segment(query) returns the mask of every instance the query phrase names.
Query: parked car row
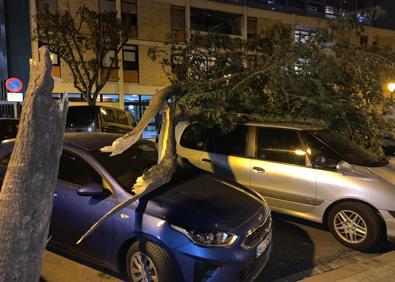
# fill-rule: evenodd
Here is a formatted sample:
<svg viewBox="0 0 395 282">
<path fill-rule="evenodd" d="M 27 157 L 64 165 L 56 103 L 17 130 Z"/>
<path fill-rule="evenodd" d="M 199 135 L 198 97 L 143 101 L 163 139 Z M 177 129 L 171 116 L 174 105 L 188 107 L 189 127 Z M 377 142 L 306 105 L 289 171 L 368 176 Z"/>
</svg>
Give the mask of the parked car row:
<svg viewBox="0 0 395 282">
<path fill-rule="evenodd" d="M 308 126 L 253 123 L 237 126 L 225 135 L 218 129 L 207 130 L 202 125 L 184 122 L 177 124 L 176 133 L 178 155 L 197 167 L 209 172 L 213 172 L 235 181 L 260 193 L 267 201 L 270 208 L 274 211 L 321 223 L 327 224 L 334 237 L 344 245 L 359 250 L 367 250 L 375 246 L 385 234 L 390 241 L 395 241 L 395 162 L 376 157 L 340 135 L 326 129 Z"/>
<path fill-rule="evenodd" d="M 80 244 L 76 245 L 77 239 L 103 215 L 133 194 L 131 188 L 139 175 L 158 162 L 156 147 L 153 142 L 141 140 L 122 154 L 114 157 L 100 151 L 101 147 L 109 145 L 117 138 L 134 127 L 133 117 L 126 111 L 104 107 L 78 107 L 69 107 L 64 144 L 60 165 L 50 229 L 50 246 L 118 272 L 127 271 L 130 281 L 253 281 L 265 267 L 270 257 L 272 241 L 272 222 L 270 210 L 325 224 L 340 243 L 358 250 L 367 250 L 375 246 L 384 235 L 391 241 L 395 241 L 395 161 L 378 158 L 341 136 L 324 128 L 296 125 L 250 123 L 236 126 L 229 132 L 224 133 L 217 128 L 208 129 L 196 123 L 182 122 L 176 126 L 177 152 L 180 158 L 180 164 L 171 182 L 124 208 L 104 223 Z M 0 187 L 8 164 L 14 141 L 9 139 L 0 145 Z M 17 120 L 12 120 L 6 134 L 6 139 L 15 136 Z"/>
<path fill-rule="evenodd" d="M 114 157 L 100 151 L 101 147 L 111 144 L 119 135 L 107 133 L 66 133 L 60 164 L 57 186 L 54 195 L 54 204 L 49 234 L 50 238 L 49 244 L 65 252 L 103 266 L 115 271 L 127 271 L 131 281 L 218 281 L 253 281 L 265 266 L 270 256 L 272 231 L 270 210 L 260 195 L 238 184 L 201 171 L 179 167 L 171 182 L 126 207 L 110 218 L 80 244 L 76 245 L 77 241 L 91 225 L 107 212 L 121 202 L 131 196 L 131 188 L 137 177 L 157 162 L 157 152 L 154 142 L 141 140 L 122 154 Z M 8 164 L 14 141 L 9 140 L 0 144 L 0 185 Z"/>
</svg>

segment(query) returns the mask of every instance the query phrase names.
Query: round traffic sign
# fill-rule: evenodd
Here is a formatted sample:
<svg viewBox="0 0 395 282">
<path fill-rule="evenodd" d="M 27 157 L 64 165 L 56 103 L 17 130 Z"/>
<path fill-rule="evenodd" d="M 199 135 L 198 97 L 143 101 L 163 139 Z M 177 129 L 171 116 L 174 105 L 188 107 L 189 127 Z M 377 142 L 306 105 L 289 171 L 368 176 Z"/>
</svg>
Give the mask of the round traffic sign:
<svg viewBox="0 0 395 282">
<path fill-rule="evenodd" d="M 22 90 L 23 86 L 22 81 L 20 79 L 16 78 L 10 78 L 6 80 L 5 86 L 8 91 L 13 92 L 20 92 Z"/>
</svg>

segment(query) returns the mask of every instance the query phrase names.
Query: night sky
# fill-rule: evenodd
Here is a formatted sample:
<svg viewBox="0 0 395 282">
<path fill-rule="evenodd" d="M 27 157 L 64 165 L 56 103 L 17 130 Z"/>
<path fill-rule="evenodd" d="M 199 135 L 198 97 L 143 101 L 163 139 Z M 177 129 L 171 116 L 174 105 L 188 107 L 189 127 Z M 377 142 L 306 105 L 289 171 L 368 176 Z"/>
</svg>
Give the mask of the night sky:
<svg viewBox="0 0 395 282">
<path fill-rule="evenodd" d="M 386 14 L 378 19 L 376 23 L 377 23 L 377 26 L 387 28 L 395 29 L 395 1 L 393 0 L 377 0 L 378 5 L 382 7 L 382 9 L 386 11 Z"/>
</svg>

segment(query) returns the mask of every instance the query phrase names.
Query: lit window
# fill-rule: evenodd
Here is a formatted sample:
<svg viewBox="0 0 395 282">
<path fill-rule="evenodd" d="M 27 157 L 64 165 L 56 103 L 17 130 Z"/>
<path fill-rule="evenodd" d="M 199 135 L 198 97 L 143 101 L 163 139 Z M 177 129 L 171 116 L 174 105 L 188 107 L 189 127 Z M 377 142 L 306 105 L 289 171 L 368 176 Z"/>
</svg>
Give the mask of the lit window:
<svg viewBox="0 0 395 282">
<path fill-rule="evenodd" d="M 330 6 L 326 6 L 325 9 L 325 17 L 328 18 L 332 19 L 336 18 L 336 11 L 334 7 Z"/>
</svg>

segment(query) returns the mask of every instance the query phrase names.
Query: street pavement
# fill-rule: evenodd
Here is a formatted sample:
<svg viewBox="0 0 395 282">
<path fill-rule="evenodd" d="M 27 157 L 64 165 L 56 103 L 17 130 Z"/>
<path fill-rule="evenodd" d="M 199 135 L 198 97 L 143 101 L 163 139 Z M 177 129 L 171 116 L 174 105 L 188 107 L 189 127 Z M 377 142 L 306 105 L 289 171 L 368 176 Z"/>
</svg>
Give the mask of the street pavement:
<svg viewBox="0 0 395 282">
<path fill-rule="evenodd" d="M 321 274 L 317 274 L 309 278 L 302 280 L 305 282 L 316 282 L 329 281 L 350 282 L 369 281 L 388 282 L 395 282 L 395 251 L 391 251 L 391 252 L 365 260 L 359 261 L 349 265 L 327 272 Z"/>
<path fill-rule="evenodd" d="M 290 217 L 281 215 L 273 214 L 273 248 L 270 261 L 264 272 L 258 277 L 257 282 L 272 281 L 296 281 L 308 277 L 332 272 L 345 267 L 379 258 L 382 254 L 395 252 L 395 245 L 383 242 L 378 248 L 369 253 L 361 253 L 347 248 L 339 244 L 325 228 L 321 225 Z M 57 253 L 47 251 L 45 254 L 42 272 L 42 282 L 46 281 L 50 282 L 83 281 L 123 281 L 125 277 L 94 266 L 73 258 L 61 256 Z M 312 280 L 315 281 L 333 281 L 331 280 Z M 395 269 L 395 265 L 391 265 Z M 395 254 L 393 261 L 395 261 Z"/>
</svg>

